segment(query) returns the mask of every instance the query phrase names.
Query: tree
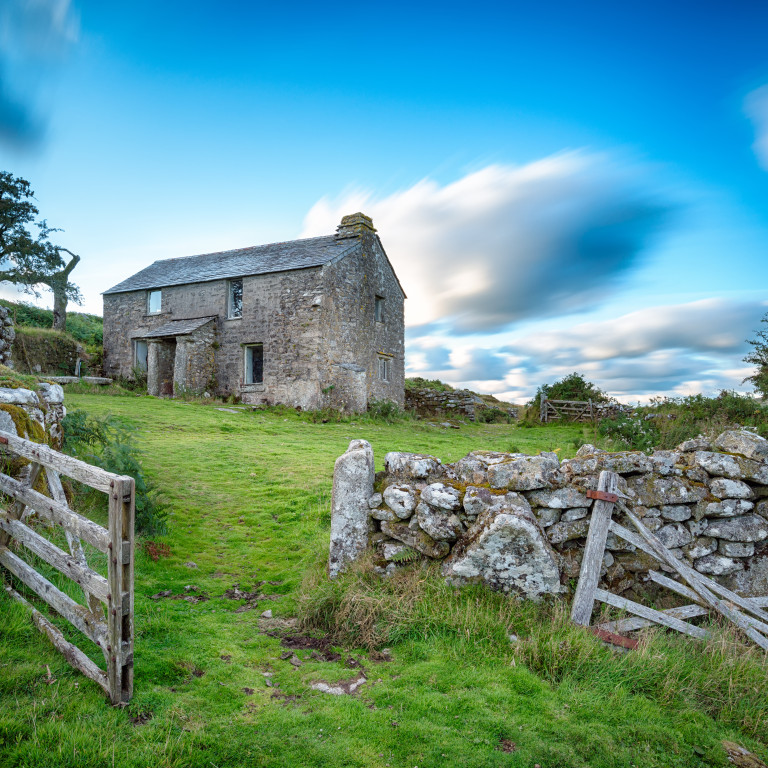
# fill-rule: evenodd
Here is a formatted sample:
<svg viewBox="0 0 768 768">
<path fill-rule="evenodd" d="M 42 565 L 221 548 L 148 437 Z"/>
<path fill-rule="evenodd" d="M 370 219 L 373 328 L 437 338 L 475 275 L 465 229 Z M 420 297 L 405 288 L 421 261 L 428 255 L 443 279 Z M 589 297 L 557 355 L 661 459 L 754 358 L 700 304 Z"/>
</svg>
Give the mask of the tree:
<svg viewBox="0 0 768 768">
<path fill-rule="evenodd" d="M 755 373 L 745 378 L 742 383 L 749 381 L 753 384 L 756 390 L 764 397 L 768 397 L 768 329 L 764 329 L 756 330 L 756 338 L 747 341 L 753 348 L 749 354 L 743 358 L 744 362 L 757 367 Z M 768 313 L 766 313 L 761 320 L 762 323 L 768 324 Z"/>
<path fill-rule="evenodd" d="M 69 280 L 70 274 L 80 260 L 79 256 L 66 249 L 51 242 L 49 235 L 60 230 L 49 227 L 44 219 L 38 221 L 39 210 L 33 203 L 34 195 L 29 182 L 6 171 L 0 171 L 0 280 L 23 286 L 26 292 L 39 296 L 39 286 L 46 286 L 52 291 L 54 300 L 53 329 L 64 330 L 66 326 L 66 310 L 69 300 L 80 303 L 81 299 L 79 288 Z M 30 231 L 33 226 L 38 230 L 36 236 Z M 70 256 L 68 262 L 62 254 Z"/>
</svg>

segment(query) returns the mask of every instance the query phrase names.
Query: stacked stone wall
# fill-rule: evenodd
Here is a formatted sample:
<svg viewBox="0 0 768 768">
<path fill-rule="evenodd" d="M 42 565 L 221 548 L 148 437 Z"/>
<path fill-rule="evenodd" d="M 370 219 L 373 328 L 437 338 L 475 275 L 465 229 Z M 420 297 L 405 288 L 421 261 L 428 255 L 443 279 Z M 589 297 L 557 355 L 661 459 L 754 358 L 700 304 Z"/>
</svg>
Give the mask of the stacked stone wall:
<svg viewBox="0 0 768 768">
<path fill-rule="evenodd" d="M 62 447 L 62 421 L 66 413 L 63 389 L 58 384 L 40 383 L 35 390 L 24 388 L 0 387 L 0 430 L 5 431 L 36 442 L 45 443 L 57 449 Z"/>
<path fill-rule="evenodd" d="M 407 389 L 405 393 L 405 407 L 410 410 L 414 410 L 421 415 L 430 415 L 463 418 L 475 421 L 479 411 L 490 406 L 475 393 L 468 390 L 439 391 L 427 388 L 422 389 Z M 515 417 L 517 417 L 517 409 L 513 407 L 506 408 L 505 404 L 501 403 L 495 407 L 504 408 Z"/>
<path fill-rule="evenodd" d="M 385 470 L 376 476 L 375 485 L 358 487 L 357 500 L 367 497 L 368 546 L 374 550 L 377 568 L 384 576 L 415 560 L 440 560 L 442 574 L 454 585 L 482 581 L 492 587 L 534 598 L 565 591 L 569 582 L 578 576 L 593 503 L 586 491 L 596 490 L 600 471 L 607 470 L 619 474 L 619 490 L 626 498 L 626 503 L 676 556 L 687 561 L 699 572 L 715 577 L 736 591 L 749 595 L 768 594 L 768 441 L 746 430 L 729 430 L 713 441 L 703 438 L 687 441 L 672 451 L 609 453 L 585 444 L 573 459 L 561 461 L 555 453 L 525 454 L 476 451 L 450 465 L 428 455 L 391 452 L 385 456 Z M 648 570 L 660 567 L 657 562 L 613 534 L 609 534 L 601 575 L 601 586 L 619 594 L 639 590 L 648 581 Z M 331 538 L 331 563 L 347 562 L 343 537 Z M 616 509 L 614 519 L 631 528 Z"/>
<path fill-rule="evenodd" d="M 12 349 L 16 334 L 12 317 L 7 307 L 0 307 L 0 364 L 13 368 L 12 357 Z"/>
</svg>

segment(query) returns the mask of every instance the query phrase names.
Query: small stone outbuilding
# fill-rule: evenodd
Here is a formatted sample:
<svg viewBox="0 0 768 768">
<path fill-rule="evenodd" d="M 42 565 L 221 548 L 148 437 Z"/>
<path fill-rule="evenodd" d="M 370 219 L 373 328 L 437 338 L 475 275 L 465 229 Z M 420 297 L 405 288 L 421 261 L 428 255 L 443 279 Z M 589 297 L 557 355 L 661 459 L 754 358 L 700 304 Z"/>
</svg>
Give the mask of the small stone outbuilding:
<svg viewBox="0 0 768 768">
<path fill-rule="evenodd" d="M 333 235 L 159 261 L 104 292 L 104 372 L 106 376 L 130 378 L 141 369 L 146 370 L 149 394 L 168 397 L 183 392 L 235 395 L 248 404 L 284 404 L 309 409 L 329 407 L 362 412 L 371 400 L 388 400 L 404 406 L 404 293 L 369 217 L 358 213 L 344 217 Z"/>
</svg>

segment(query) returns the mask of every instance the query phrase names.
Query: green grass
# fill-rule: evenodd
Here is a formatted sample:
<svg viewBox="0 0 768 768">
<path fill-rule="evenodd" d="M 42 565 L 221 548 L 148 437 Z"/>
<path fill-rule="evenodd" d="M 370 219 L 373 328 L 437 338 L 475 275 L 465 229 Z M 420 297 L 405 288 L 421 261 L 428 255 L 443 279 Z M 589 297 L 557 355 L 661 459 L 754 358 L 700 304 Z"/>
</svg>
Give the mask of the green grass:
<svg viewBox="0 0 768 768">
<path fill-rule="evenodd" d="M 372 442 L 379 469 L 388 450 L 426 451 L 452 462 L 474 449 L 574 452 L 579 441 L 591 439 L 581 426 L 557 426 L 524 429 L 510 424 L 478 424 L 451 431 L 413 420 L 390 424 L 357 421 L 320 424 L 292 411 L 221 411 L 215 406 L 130 396 L 67 394 L 67 405 L 97 415 L 112 414 L 134 430 L 148 470 L 170 506 L 169 534 L 156 540 L 171 552 L 155 562 L 141 546 L 136 561 L 135 696 L 127 709 L 110 708 L 96 686 L 72 670 L 31 624 L 24 610 L 0 593 L 0 767 L 9 766 L 375 766 L 543 766 L 726 766 L 723 738 L 739 742 L 766 759 L 765 661 L 722 631 L 710 646 L 654 631 L 636 653 L 618 656 L 567 622 L 562 603 L 536 606 L 478 588 L 456 591 L 418 570 L 383 584 L 359 568 L 332 585 L 323 578 L 333 462 L 356 437 Z M 308 650 L 295 651 L 304 663 L 297 669 L 282 658 L 281 640 L 260 630 L 259 614 L 269 607 L 277 618 L 301 617 L 305 629 L 330 638 L 342 658 L 331 662 L 312 659 Z M 351 679 L 358 671 L 345 664 L 351 657 L 364 665 L 370 681 L 354 696 L 334 697 L 309 688 L 310 681 Z M 260 580 L 267 595 L 254 610 L 234 612 L 241 603 L 223 596 L 235 584 L 249 591 Z M 181 600 L 150 600 L 165 588 L 181 594 L 189 584 L 210 595 L 210 600 L 194 604 Z M 382 642 L 391 649 L 392 661 L 376 661 Z"/>
</svg>

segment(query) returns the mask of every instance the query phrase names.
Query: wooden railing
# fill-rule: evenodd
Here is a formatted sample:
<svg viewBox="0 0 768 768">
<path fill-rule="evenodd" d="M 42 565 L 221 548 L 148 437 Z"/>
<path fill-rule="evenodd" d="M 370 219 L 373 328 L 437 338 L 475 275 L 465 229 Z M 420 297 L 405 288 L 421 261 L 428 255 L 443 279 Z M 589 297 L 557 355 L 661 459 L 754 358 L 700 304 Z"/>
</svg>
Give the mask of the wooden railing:
<svg viewBox="0 0 768 768">
<path fill-rule="evenodd" d="M 75 645 L 67 640 L 58 628 L 9 584 L 4 587 L 10 596 L 30 609 L 33 621 L 72 666 L 100 685 L 114 705 L 130 701 L 133 686 L 134 536 L 134 504 L 135 484 L 133 478 L 114 474 L 8 432 L 0 431 L 0 456 L 13 454 L 29 461 L 21 480 L 0 472 L 0 490 L 8 502 L 0 508 L 0 564 L 73 626 L 101 649 L 106 663 L 105 671 Z M 60 473 L 108 495 L 109 505 L 108 529 L 70 509 L 60 478 Z M 78 584 L 84 594 L 84 604 L 79 603 L 48 580 L 19 555 L 25 550 L 32 553 Z M 82 545 L 83 541 L 107 556 L 107 578 L 90 568 Z M 44 521 L 50 528 L 63 530 L 70 552 L 65 552 L 42 534 Z M 51 497 L 38 492 L 42 472 Z M 37 522 L 30 526 L 31 518 L 36 515 Z"/>
</svg>

